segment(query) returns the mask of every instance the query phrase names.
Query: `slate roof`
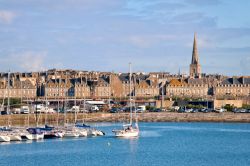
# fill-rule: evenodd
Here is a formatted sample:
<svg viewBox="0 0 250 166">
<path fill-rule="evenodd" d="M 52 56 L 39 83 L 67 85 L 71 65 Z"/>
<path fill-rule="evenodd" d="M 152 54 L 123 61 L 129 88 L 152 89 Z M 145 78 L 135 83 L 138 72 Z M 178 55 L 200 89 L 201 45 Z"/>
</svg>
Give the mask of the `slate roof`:
<svg viewBox="0 0 250 166">
<path fill-rule="evenodd" d="M 246 78 L 242 77 L 239 78 L 233 77 L 229 78 L 227 78 L 223 80 L 220 84 L 223 85 L 230 85 L 234 84 L 235 85 L 246 84 L 250 84 L 250 78 Z"/>
</svg>

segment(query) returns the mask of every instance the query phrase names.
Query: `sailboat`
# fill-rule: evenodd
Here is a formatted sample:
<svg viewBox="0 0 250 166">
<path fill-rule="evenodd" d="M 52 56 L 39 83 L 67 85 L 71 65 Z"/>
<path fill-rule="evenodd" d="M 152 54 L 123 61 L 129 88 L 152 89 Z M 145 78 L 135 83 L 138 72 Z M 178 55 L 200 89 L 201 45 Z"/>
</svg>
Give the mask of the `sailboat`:
<svg viewBox="0 0 250 166">
<path fill-rule="evenodd" d="M 57 138 L 62 138 L 64 134 L 63 132 L 58 129 L 58 126 L 56 130 L 55 127 L 51 126 L 50 127 L 47 123 L 47 115 L 49 111 L 48 103 L 47 90 L 47 78 L 48 76 L 46 71 L 45 86 L 45 109 L 44 107 L 45 111 L 45 121 L 44 126 L 43 128 L 39 128 L 44 132 L 44 139 Z"/>
<path fill-rule="evenodd" d="M 17 131 L 14 132 L 12 128 L 11 129 L 10 120 L 11 116 L 10 113 L 11 115 L 10 110 L 10 95 L 9 91 L 10 87 L 10 72 L 8 72 L 8 80 L 7 89 L 8 99 L 7 104 L 8 102 L 7 107 L 7 111 L 8 121 L 8 125 L 5 127 L 3 129 L 6 134 L 7 137 L 9 137 L 10 141 L 21 141 L 22 139 L 20 133 Z"/>
<path fill-rule="evenodd" d="M 82 123 L 79 122 L 78 124 L 75 120 L 75 126 L 79 131 L 79 135 L 82 136 L 102 136 L 106 134 L 103 131 L 92 128 L 90 127 L 92 126 L 87 125 L 84 123 L 84 119 L 82 119 Z M 85 107 L 86 104 L 85 101 L 85 95 L 83 92 L 84 97 L 83 110 L 87 109 Z"/>
<path fill-rule="evenodd" d="M 68 138 L 73 137 L 85 136 L 85 133 L 80 133 L 78 129 L 78 128 L 75 127 L 75 125 L 71 126 L 66 126 L 66 131 L 65 129 L 64 137 Z M 77 119 L 77 112 L 79 111 L 78 109 L 74 109 L 74 124 L 76 123 Z M 74 108 L 76 108 L 76 95 L 75 93 Z M 75 79 L 74 81 L 76 81 Z M 75 85 L 75 82 L 74 83 Z M 66 118 L 66 115 L 65 116 Z"/>
<path fill-rule="evenodd" d="M 35 103 L 35 113 L 36 127 L 30 128 L 27 129 L 27 130 L 31 135 L 32 133 L 32 136 L 33 140 L 37 140 L 45 138 L 44 137 L 44 133 L 38 126 L 39 119 L 41 115 L 41 110 L 38 111 L 38 106 L 37 108 L 38 102 L 38 100 L 35 100 L 34 105 Z M 38 85 L 38 79 L 36 84 Z M 38 113 L 39 111 L 39 115 L 38 117 Z"/>
<path fill-rule="evenodd" d="M 10 142 L 10 137 L 3 133 L 0 133 L 0 142 Z"/>
<path fill-rule="evenodd" d="M 131 94 L 131 75 L 132 77 L 131 70 L 131 63 L 129 63 L 129 71 L 130 69 L 129 78 L 129 87 L 130 91 L 129 92 L 130 94 L 129 98 L 130 114 L 130 123 L 128 124 L 123 125 L 123 128 L 119 130 L 115 130 L 111 131 L 114 132 L 115 136 L 118 137 L 138 137 L 139 135 L 139 129 L 137 117 L 136 112 L 135 110 L 136 120 L 134 127 L 133 124 L 133 117 L 132 108 L 132 104 L 131 99 L 132 101 Z"/>
</svg>

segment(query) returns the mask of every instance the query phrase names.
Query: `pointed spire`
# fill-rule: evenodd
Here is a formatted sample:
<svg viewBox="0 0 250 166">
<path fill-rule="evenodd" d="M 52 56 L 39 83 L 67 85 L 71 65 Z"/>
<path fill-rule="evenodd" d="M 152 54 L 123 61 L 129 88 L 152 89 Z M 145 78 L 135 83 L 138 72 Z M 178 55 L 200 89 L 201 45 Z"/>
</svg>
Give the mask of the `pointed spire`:
<svg viewBox="0 0 250 166">
<path fill-rule="evenodd" d="M 193 50 L 192 55 L 192 59 L 191 64 L 199 64 L 198 50 L 197 47 L 196 36 L 196 32 L 194 35 Z"/>
</svg>

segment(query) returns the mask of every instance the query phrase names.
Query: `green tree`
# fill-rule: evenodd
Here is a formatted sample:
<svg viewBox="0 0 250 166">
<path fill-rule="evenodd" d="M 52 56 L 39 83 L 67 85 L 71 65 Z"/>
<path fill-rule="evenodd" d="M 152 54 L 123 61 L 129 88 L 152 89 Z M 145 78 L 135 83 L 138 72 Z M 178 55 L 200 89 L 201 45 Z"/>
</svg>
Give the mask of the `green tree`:
<svg viewBox="0 0 250 166">
<path fill-rule="evenodd" d="M 242 108 L 245 109 L 250 109 L 250 105 L 248 104 L 243 104 Z"/>
<path fill-rule="evenodd" d="M 226 104 L 224 107 L 224 109 L 228 110 L 226 111 L 231 111 L 232 112 L 235 107 L 229 104 Z"/>
</svg>

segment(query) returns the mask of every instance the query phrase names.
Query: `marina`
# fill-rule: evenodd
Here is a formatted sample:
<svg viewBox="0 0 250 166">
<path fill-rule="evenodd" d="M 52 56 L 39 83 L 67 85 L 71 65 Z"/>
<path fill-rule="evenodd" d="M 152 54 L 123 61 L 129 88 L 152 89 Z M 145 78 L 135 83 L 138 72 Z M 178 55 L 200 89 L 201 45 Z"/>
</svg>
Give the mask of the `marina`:
<svg viewBox="0 0 250 166">
<path fill-rule="evenodd" d="M 35 127 L 31 128 L 19 127 L 8 128 L 4 127 L 0 128 L 0 142 L 24 141 L 31 140 L 38 140 L 47 139 L 62 138 L 83 137 L 100 136 L 104 136 L 105 134 L 104 132 L 90 127 L 80 127 L 76 125 L 73 124 L 65 127 L 61 126 L 59 128 L 49 127 L 48 128 L 45 124 L 45 127 Z"/>
<path fill-rule="evenodd" d="M 220 166 L 224 165 L 231 166 L 248 166 L 249 164 L 247 157 L 250 152 L 249 141 L 250 143 L 250 125 L 247 123 L 243 124 L 239 123 L 177 123 L 171 122 L 145 123 L 140 123 L 140 136 L 137 138 L 117 138 L 111 131 L 115 128 L 119 129 L 122 123 L 93 123 L 92 126 L 97 126 L 100 130 L 104 131 L 106 135 L 102 137 L 88 137 L 68 138 L 33 140 L 13 142 L 6 142 L 0 143 L 0 165 L 25 165 L 29 166 L 34 165 L 50 165 L 54 166 L 65 165 L 100 165 L 100 161 L 106 165 L 169 165 L 182 166 L 189 165 Z"/>
</svg>

